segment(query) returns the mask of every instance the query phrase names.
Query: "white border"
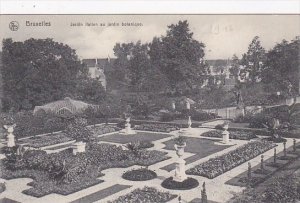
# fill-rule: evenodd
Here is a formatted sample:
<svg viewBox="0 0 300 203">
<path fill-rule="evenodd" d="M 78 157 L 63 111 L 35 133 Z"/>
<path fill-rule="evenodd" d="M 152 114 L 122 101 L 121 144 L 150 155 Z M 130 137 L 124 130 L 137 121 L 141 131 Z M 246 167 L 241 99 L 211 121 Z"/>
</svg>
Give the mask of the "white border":
<svg viewBox="0 0 300 203">
<path fill-rule="evenodd" d="M 85 1 L 69 0 L 38 0 L 34 1 L 28 0 L 0 0 L 0 14 L 300 14 L 300 0 L 203 0 L 199 1 L 193 0 L 143 0 L 145 1 L 137 0 L 89 0 Z"/>
</svg>

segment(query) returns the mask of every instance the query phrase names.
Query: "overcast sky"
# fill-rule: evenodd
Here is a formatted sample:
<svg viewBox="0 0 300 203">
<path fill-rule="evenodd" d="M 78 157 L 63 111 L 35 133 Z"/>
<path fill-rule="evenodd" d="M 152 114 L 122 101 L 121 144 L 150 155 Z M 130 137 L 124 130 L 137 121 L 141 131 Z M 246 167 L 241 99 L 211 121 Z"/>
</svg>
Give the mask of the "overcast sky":
<svg viewBox="0 0 300 203">
<path fill-rule="evenodd" d="M 52 38 L 57 41 L 67 44 L 76 50 L 80 58 L 92 58 L 96 57 L 105 58 L 109 56 L 114 58 L 113 47 L 117 42 L 124 43 L 141 40 L 143 42 L 150 42 L 154 36 L 158 36 L 165 35 L 168 25 L 177 23 L 180 20 L 188 20 L 191 30 L 194 34 L 195 39 L 202 42 L 206 45 L 206 59 L 224 59 L 231 58 L 234 53 L 239 56 L 247 51 L 248 46 L 254 36 L 259 36 L 263 45 L 267 50 L 273 47 L 277 43 L 284 39 L 289 41 L 300 35 L 300 15 L 85 15 L 66 16 L 60 15 L 45 16 L 41 15 L 3 16 L 0 16 L 0 39 L 10 37 L 17 41 L 23 41 L 29 38 Z M 85 26 L 79 27 L 71 27 L 70 24 L 79 22 L 85 24 L 85 22 L 96 23 L 102 23 L 115 22 L 120 23 L 120 26 L 110 27 L 106 26 L 89 27 Z M 32 27 L 26 26 L 26 21 L 35 22 L 40 22 L 44 21 L 52 23 L 50 27 Z M 8 23 L 12 21 L 18 21 L 20 26 L 18 31 L 11 31 Z M 129 27 L 121 26 L 121 22 L 131 22 L 142 23 L 143 26 Z"/>
</svg>

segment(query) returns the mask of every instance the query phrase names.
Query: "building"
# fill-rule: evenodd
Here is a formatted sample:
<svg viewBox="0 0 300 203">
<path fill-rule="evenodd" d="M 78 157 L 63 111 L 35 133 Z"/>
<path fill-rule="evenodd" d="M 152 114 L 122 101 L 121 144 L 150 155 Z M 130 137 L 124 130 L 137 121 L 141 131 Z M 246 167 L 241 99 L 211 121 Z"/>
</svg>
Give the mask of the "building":
<svg viewBox="0 0 300 203">
<path fill-rule="evenodd" d="M 222 59 L 219 59 L 215 60 L 206 60 L 207 65 L 208 64 L 210 72 L 211 79 L 213 84 L 221 86 L 226 90 L 228 90 L 228 91 L 234 88 L 236 84 L 236 79 L 230 72 L 231 64 L 231 60 Z M 208 84 L 208 80 L 205 84 L 206 85 Z"/>
<path fill-rule="evenodd" d="M 105 90 L 107 86 L 107 81 L 105 73 L 111 69 L 111 67 L 115 59 L 105 58 L 97 58 L 93 59 L 83 59 L 82 61 L 87 67 L 89 71 L 90 77 L 93 78 L 97 79 L 100 81 L 101 81 L 103 87 L 104 87 Z"/>
</svg>

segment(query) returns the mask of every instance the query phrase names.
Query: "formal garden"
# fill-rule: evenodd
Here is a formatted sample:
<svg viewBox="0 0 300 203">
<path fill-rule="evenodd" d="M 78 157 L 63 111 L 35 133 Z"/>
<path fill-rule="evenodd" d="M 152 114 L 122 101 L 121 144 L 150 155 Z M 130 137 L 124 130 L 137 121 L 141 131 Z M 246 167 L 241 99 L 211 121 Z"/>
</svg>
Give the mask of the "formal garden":
<svg viewBox="0 0 300 203">
<path fill-rule="evenodd" d="M 105 88 L 99 79 L 90 77 L 87 67 L 72 48 L 65 44 L 56 42 L 52 39 L 27 39 L 23 43 L 4 38 L 1 55 L 4 64 L 1 68 L 2 86 L 0 122 L 0 202 L 19 203 L 64 202 L 79 203 L 105 202 L 118 203 L 152 203 L 159 202 L 181 203 L 185 202 L 194 203 L 273 203 L 300 202 L 300 107 L 298 70 L 299 64 L 299 38 L 289 41 L 283 41 L 268 51 L 261 46 L 259 37 L 254 37 L 243 57 L 239 59 L 235 55 L 230 61 L 229 76 L 237 82 L 228 89 L 225 83 L 226 75 L 212 75 L 209 64 L 205 60 L 205 44 L 194 39 L 187 21 L 180 21 L 167 27 L 167 33 L 159 37 L 154 37 L 151 43 L 117 43 L 113 49 L 116 58 L 104 60 L 107 66 L 104 71 L 107 82 Z"/>
</svg>

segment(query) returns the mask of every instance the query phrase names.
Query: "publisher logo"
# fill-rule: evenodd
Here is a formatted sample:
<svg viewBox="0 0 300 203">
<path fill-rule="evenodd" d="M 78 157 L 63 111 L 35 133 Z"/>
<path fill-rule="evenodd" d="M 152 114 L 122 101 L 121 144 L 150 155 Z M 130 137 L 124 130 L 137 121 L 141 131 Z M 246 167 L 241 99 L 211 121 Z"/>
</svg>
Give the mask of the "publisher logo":
<svg viewBox="0 0 300 203">
<path fill-rule="evenodd" d="M 19 23 L 16 21 L 12 21 L 9 23 L 9 27 L 11 31 L 17 31 L 19 28 Z"/>
</svg>

